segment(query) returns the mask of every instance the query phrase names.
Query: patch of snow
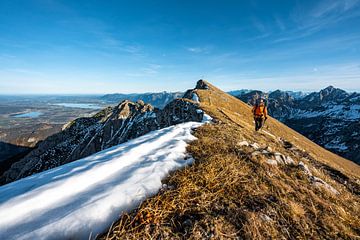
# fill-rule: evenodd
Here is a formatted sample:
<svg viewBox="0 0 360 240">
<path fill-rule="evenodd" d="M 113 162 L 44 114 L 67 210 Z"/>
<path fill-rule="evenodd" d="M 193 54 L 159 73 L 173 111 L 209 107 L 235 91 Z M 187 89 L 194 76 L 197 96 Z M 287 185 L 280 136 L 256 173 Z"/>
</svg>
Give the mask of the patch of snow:
<svg viewBox="0 0 360 240">
<path fill-rule="evenodd" d="M 203 113 L 203 110 L 199 109 L 197 109 L 196 112 L 199 113 Z"/>
<path fill-rule="evenodd" d="M 188 122 L 151 132 L 145 135 L 79 160 L 64 165 L 14 182 L 0 187 L 0 239 L 88 239 L 90 235 L 94 237 L 108 228 L 119 216 L 122 212 L 130 211 L 139 205 L 144 199 L 157 193 L 162 186 L 161 180 L 165 178 L 170 172 L 192 163 L 193 159 L 183 160 L 186 156 L 186 142 L 196 139 L 191 133 L 191 129 L 199 126 L 203 123 Z"/>
<path fill-rule="evenodd" d="M 345 151 L 349 148 L 346 145 L 346 143 L 340 141 L 342 140 L 338 137 L 336 137 L 336 138 L 326 144 L 325 143 L 325 148 L 330 149 L 334 149 L 338 151 Z"/>
<path fill-rule="evenodd" d="M 358 97 L 354 97 L 349 100 L 352 102 L 359 101 L 360 100 L 360 96 L 356 96 Z"/>
<path fill-rule="evenodd" d="M 338 118 L 348 120 L 356 120 L 360 119 L 360 105 L 351 105 L 348 109 L 348 107 L 342 104 L 335 104 L 331 105 L 325 105 L 326 109 L 325 110 L 317 111 L 310 111 L 298 110 L 293 112 L 291 118 L 298 119 L 309 118 L 313 118 L 323 116 L 327 116 L 333 118 Z"/>
<path fill-rule="evenodd" d="M 202 121 L 202 123 L 211 123 L 213 119 L 212 117 L 205 113 L 204 113 Z"/>
<path fill-rule="evenodd" d="M 345 143 L 337 144 L 327 143 L 326 145 L 325 143 L 325 148 L 330 149 L 336 149 L 338 151 L 346 151 L 348 148 Z"/>
<path fill-rule="evenodd" d="M 192 100 L 198 103 L 200 102 L 199 99 L 198 95 L 194 92 L 192 94 Z"/>
<path fill-rule="evenodd" d="M 266 162 L 267 163 L 271 165 L 276 165 L 279 163 L 275 160 L 271 159 L 267 159 Z"/>
<path fill-rule="evenodd" d="M 144 117 L 145 118 L 156 118 L 156 113 L 152 111 L 148 112 L 147 111 Z"/>
</svg>

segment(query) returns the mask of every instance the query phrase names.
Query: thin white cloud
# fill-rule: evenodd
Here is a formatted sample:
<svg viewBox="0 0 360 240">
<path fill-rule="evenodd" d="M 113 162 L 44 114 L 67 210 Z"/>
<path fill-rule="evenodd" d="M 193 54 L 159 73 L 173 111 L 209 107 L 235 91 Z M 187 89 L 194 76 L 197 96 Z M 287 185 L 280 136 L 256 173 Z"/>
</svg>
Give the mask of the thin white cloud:
<svg viewBox="0 0 360 240">
<path fill-rule="evenodd" d="M 185 47 L 186 50 L 192 53 L 200 54 L 201 53 L 210 53 L 211 49 L 211 47 L 210 46 L 207 46 L 203 47 Z"/>
<path fill-rule="evenodd" d="M 341 14 L 350 10 L 356 7 L 360 2 L 359 0 L 322 0 L 324 1 L 320 1 L 318 5 L 313 8 L 311 12 L 311 15 L 316 18 L 320 18 L 330 14 Z"/>
<path fill-rule="evenodd" d="M 312 8 L 306 9 L 299 5 L 295 8 L 291 15 L 291 19 L 295 25 L 292 30 L 288 31 L 283 34 L 279 35 L 277 39 L 272 42 L 278 43 L 296 40 L 308 37 L 323 30 L 331 28 L 344 21 L 355 18 L 360 16 L 360 0 L 323 0 L 316 3 Z"/>
</svg>

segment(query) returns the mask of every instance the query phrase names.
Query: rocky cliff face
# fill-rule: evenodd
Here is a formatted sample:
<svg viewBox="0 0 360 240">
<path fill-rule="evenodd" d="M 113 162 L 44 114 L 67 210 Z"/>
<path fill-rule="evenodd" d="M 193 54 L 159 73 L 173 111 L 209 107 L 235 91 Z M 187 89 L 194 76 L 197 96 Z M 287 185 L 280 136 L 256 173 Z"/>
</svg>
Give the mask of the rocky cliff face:
<svg viewBox="0 0 360 240">
<path fill-rule="evenodd" d="M 164 109 L 160 110 L 142 101 L 132 102 L 125 100 L 115 107 L 109 107 L 104 109 L 91 117 L 77 119 L 65 125 L 61 132 L 49 137 L 20 161 L 12 165 L 10 169 L 4 173 L 3 180 L 6 183 L 40 172 L 56 167 L 75 160 L 79 159 L 134 138 L 138 137 L 154 130 L 189 121 L 201 121 L 203 117 L 203 112 L 198 109 L 197 103 L 187 99 L 176 99 L 166 105 Z"/>
<path fill-rule="evenodd" d="M 315 92 L 301 98 L 296 99 L 286 92 L 276 91 L 269 94 L 268 107 L 270 115 L 284 123 L 315 142 L 333 152 L 360 164 L 360 94 L 356 93 L 350 94 L 343 90 L 330 86 L 318 92 Z M 238 96 L 238 98 L 249 104 L 253 104 L 252 99 L 256 98 L 256 95 L 262 95 L 261 91 L 255 91 Z"/>
</svg>

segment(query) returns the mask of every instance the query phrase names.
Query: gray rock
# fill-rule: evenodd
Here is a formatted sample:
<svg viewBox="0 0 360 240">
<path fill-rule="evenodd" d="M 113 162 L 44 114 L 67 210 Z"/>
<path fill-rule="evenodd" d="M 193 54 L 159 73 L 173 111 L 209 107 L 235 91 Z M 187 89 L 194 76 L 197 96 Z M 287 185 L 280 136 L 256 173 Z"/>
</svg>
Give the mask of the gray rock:
<svg viewBox="0 0 360 240">
<path fill-rule="evenodd" d="M 285 157 L 281 154 L 277 152 L 275 154 L 274 152 L 275 160 L 280 164 L 284 164 L 285 162 L 284 161 Z"/>
<path fill-rule="evenodd" d="M 260 217 L 263 221 L 268 222 L 272 221 L 274 220 L 267 215 L 262 213 L 261 212 Z"/>
<path fill-rule="evenodd" d="M 308 176 L 311 183 L 312 184 L 317 187 L 321 187 L 326 189 L 334 194 L 339 194 L 339 192 L 333 187 L 320 178 L 313 176 L 307 165 L 302 162 L 299 162 L 298 166 L 304 171 L 304 173 Z"/>
<path fill-rule="evenodd" d="M 277 161 L 273 159 L 267 159 L 266 162 L 267 163 L 271 165 L 278 165 L 278 161 Z"/>
<path fill-rule="evenodd" d="M 304 171 L 305 174 L 309 176 L 312 176 L 312 174 L 307 165 L 305 164 L 301 161 L 300 161 L 298 165 L 299 168 L 303 171 Z"/>
<path fill-rule="evenodd" d="M 261 154 L 261 152 L 259 151 L 255 151 L 251 153 L 251 156 L 256 156 Z"/>
<path fill-rule="evenodd" d="M 268 146 L 264 149 L 268 151 L 268 152 L 272 152 L 273 151 L 271 147 L 269 146 Z"/>
<path fill-rule="evenodd" d="M 236 144 L 241 147 L 242 146 L 249 146 L 249 143 L 246 141 L 242 141 Z"/>
<path fill-rule="evenodd" d="M 249 145 L 256 150 L 260 149 L 260 147 L 257 143 L 253 143 Z"/>
<path fill-rule="evenodd" d="M 320 178 L 313 176 L 311 176 L 310 179 L 311 183 L 318 187 L 321 187 L 329 191 L 334 194 L 339 194 L 339 193 L 336 189 L 326 182 Z"/>
<path fill-rule="evenodd" d="M 295 161 L 289 156 L 286 156 L 284 159 L 285 164 L 290 165 L 295 165 Z"/>
</svg>

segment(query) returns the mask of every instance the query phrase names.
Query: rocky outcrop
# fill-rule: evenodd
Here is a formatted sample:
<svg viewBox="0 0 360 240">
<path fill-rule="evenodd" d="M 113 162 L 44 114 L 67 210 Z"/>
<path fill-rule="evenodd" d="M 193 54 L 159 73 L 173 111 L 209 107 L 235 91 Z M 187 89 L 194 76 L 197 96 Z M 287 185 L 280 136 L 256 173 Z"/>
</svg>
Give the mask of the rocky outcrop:
<svg viewBox="0 0 360 240">
<path fill-rule="evenodd" d="M 62 131 L 48 138 L 38 145 L 36 149 L 32 151 L 25 157 L 11 166 L 9 170 L 5 172 L 3 177 L 6 183 L 40 172 L 47 170 L 87 156 L 145 134 L 153 130 L 159 129 L 180 123 L 191 121 L 201 121 L 203 117 L 203 112 L 199 110 L 197 104 L 187 99 L 176 99 L 166 105 L 164 109 L 160 110 L 142 101 L 132 102 L 126 100 L 122 102 L 115 107 L 109 107 L 104 109 L 91 117 L 77 119 L 65 125 Z"/>
</svg>

